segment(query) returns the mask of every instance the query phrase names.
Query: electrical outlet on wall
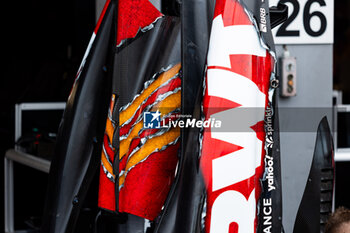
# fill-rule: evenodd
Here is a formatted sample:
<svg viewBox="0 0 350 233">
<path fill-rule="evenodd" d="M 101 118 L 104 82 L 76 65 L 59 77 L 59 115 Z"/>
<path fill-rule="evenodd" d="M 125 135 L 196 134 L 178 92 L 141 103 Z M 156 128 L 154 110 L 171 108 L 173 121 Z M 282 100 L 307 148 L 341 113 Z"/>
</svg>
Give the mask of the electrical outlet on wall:
<svg viewBox="0 0 350 233">
<path fill-rule="evenodd" d="M 288 56 L 284 56 L 281 60 L 281 78 L 282 76 L 281 96 L 285 97 L 289 97 L 296 96 L 297 90 L 296 81 L 297 77 L 296 75 L 297 67 L 296 58 L 294 57 Z"/>
</svg>

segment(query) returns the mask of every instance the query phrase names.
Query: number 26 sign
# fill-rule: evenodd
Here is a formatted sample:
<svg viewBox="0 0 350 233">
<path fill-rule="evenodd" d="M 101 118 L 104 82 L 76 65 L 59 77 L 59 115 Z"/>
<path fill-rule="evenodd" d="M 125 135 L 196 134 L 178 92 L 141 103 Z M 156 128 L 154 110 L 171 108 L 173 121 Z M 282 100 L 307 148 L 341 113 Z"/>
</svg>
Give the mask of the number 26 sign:
<svg viewBox="0 0 350 233">
<path fill-rule="evenodd" d="M 276 44 L 329 44 L 333 43 L 333 33 L 334 27 L 333 23 L 334 13 L 334 0 L 270 0 L 270 6 L 276 6 L 280 2 L 286 4 L 288 7 L 288 19 L 281 25 L 273 29 L 274 40 Z"/>
</svg>

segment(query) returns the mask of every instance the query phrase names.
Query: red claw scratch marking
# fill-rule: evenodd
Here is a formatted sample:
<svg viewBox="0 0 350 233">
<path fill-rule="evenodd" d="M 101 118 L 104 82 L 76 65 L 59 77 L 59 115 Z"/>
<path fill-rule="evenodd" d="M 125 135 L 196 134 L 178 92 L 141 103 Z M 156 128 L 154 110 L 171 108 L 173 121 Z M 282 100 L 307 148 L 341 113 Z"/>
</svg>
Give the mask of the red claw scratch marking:
<svg viewBox="0 0 350 233">
<path fill-rule="evenodd" d="M 99 207 L 110 210 L 115 211 L 115 186 L 118 185 L 119 189 L 119 212 L 124 212 L 139 216 L 150 220 L 154 220 L 160 212 L 171 186 L 173 180 L 175 176 L 175 171 L 178 160 L 177 154 L 179 146 L 179 141 L 180 129 L 174 127 L 155 129 L 143 128 L 143 112 L 149 112 L 160 111 L 162 118 L 166 124 L 169 119 L 175 117 L 171 115 L 179 112 L 181 103 L 181 78 L 180 74 L 181 64 L 176 64 L 162 70 L 145 83 L 144 88 L 130 103 L 124 106 L 119 109 L 119 124 L 120 130 L 119 139 L 119 170 L 118 174 L 114 174 L 113 165 L 113 158 L 118 159 L 115 155 L 115 150 L 111 145 L 117 121 L 113 121 L 112 116 L 114 105 L 114 95 L 111 101 L 106 127 L 101 160 L 101 165 L 99 199 Z"/>
<path fill-rule="evenodd" d="M 151 25 L 159 18 L 163 16 L 153 5 L 149 0 L 119 0 L 118 13 L 118 25 L 117 40 L 116 44 L 119 46 L 124 39 L 133 38 L 137 35 L 138 31 L 143 29 Z"/>
</svg>

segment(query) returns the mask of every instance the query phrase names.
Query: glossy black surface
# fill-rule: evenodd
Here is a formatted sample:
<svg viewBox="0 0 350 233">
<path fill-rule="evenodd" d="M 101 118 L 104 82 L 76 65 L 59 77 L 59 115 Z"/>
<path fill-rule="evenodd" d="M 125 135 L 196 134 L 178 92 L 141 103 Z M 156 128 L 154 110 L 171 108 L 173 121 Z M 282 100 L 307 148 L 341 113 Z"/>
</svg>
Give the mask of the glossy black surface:
<svg viewBox="0 0 350 233">
<path fill-rule="evenodd" d="M 272 29 L 286 21 L 288 17 L 288 7 L 284 4 L 280 3 L 279 2 L 277 6 L 270 7 L 270 13 L 271 29 Z"/>
<path fill-rule="evenodd" d="M 334 168 L 333 147 L 333 143 L 330 128 L 326 116 L 321 121 L 318 127 L 315 147 L 313 159 L 306 186 L 298 211 L 293 232 L 297 233 L 301 232 L 306 233 L 317 233 L 322 232 L 328 216 L 332 210 L 332 200 L 334 184 Z"/>
<path fill-rule="evenodd" d="M 192 129 L 182 129 L 181 134 L 181 150 L 178 173 L 176 179 L 168 197 L 163 213 L 161 214 L 159 222 L 156 223 L 155 232 L 162 232 L 173 233 L 177 232 L 186 233 L 195 233 L 201 231 L 201 217 L 202 209 L 205 199 L 205 189 L 200 172 L 199 163 L 199 129 L 194 128 Z M 213 1 L 199 0 L 188 0 L 183 2 L 181 7 L 182 13 L 181 17 L 182 27 L 182 94 L 181 113 L 187 115 L 191 115 L 200 120 L 200 109 L 202 94 L 202 86 L 205 70 L 206 56 L 209 40 L 210 30 L 214 7 Z"/>
<path fill-rule="evenodd" d="M 268 191 L 268 181 L 264 177 L 260 180 L 264 191 L 262 193 L 259 200 L 258 207 L 258 225 L 257 232 L 268 232 L 279 233 L 283 232 L 282 219 L 282 194 L 281 171 L 281 160 L 280 145 L 279 128 L 278 99 L 277 95 L 275 95 L 273 105 L 274 103 L 274 107 L 273 130 L 274 130 L 273 137 L 273 147 L 270 151 L 273 163 L 274 183 L 276 190 Z M 266 221 L 265 215 L 263 214 L 264 209 L 264 199 L 268 199 L 272 200 L 271 202 L 272 212 L 270 215 L 266 215 L 271 217 L 271 224 L 264 224 Z M 265 160 L 266 165 L 267 160 Z"/>
<path fill-rule="evenodd" d="M 73 88 L 60 126 L 55 152 L 50 171 L 48 192 L 43 222 L 42 231 L 46 233 L 74 232 L 76 222 L 89 187 L 99 164 L 102 138 L 110 94 L 110 88 L 104 88 L 111 86 L 110 70 L 108 69 L 112 56 L 114 50 L 115 36 L 113 24 L 113 19 L 114 3 L 110 4 L 96 37 L 83 69 Z"/>
</svg>

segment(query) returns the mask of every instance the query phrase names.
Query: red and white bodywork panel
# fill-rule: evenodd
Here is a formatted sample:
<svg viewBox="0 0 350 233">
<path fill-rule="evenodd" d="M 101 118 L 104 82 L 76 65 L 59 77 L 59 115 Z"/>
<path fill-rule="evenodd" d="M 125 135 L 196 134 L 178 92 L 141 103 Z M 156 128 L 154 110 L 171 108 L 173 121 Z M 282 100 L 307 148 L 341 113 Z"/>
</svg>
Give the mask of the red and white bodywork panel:
<svg viewBox="0 0 350 233">
<path fill-rule="evenodd" d="M 268 103 L 268 94 L 270 79 L 274 64 L 274 60 L 267 48 L 262 42 L 258 30 L 248 12 L 238 1 L 228 0 L 217 0 L 215 8 L 215 12 L 212 26 L 207 63 L 207 69 L 205 83 L 205 92 L 203 102 L 203 107 L 205 118 L 225 119 L 222 125 L 237 125 L 240 130 L 234 131 L 223 129 L 210 129 L 204 131 L 202 143 L 201 167 L 206 185 L 207 195 L 207 203 L 205 225 L 206 233 L 256 233 L 257 220 L 256 207 L 261 191 L 260 179 L 263 173 L 264 166 L 263 162 L 265 153 L 264 146 L 265 142 L 264 121 L 265 109 Z M 242 109 L 246 109 L 249 114 L 241 115 Z"/>
</svg>

